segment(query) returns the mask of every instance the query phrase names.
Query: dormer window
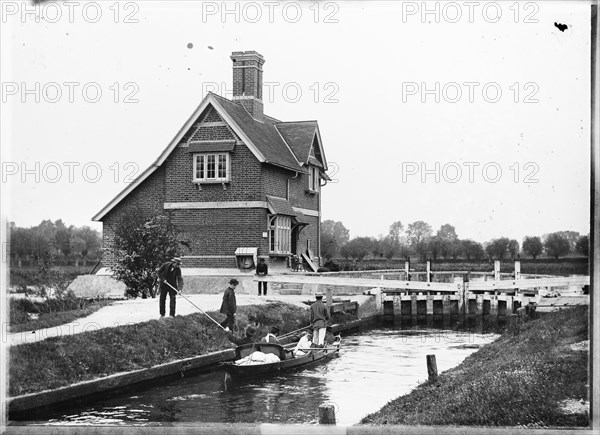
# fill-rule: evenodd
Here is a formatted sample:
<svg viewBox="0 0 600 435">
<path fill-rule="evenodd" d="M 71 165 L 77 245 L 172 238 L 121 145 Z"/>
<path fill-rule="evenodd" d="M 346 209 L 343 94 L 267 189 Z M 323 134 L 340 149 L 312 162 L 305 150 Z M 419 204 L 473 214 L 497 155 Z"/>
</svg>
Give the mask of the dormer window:
<svg viewBox="0 0 600 435">
<path fill-rule="evenodd" d="M 319 191 L 320 183 L 320 175 L 319 170 L 317 167 L 313 166 L 309 166 L 308 168 L 309 172 L 308 181 L 308 191 L 314 193 L 318 192 Z"/>
<path fill-rule="evenodd" d="M 201 154 L 193 154 L 193 183 L 221 183 L 230 181 L 230 158 L 229 153 L 205 153 Z"/>
</svg>

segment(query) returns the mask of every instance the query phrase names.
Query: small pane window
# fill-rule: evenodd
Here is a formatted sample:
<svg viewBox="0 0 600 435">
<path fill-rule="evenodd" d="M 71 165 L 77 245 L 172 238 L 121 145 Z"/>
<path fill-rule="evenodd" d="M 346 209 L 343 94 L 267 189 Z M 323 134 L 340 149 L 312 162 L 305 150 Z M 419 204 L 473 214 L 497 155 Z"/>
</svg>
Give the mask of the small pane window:
<svg viewBox="0 0 600 435">
<path fill-rule="evenodd" d="M 227 155 L 225 154 L 219 154 L 218 157 L 218 178 L 225 178 L 227 173 Z"/>
<path fill-rule="evenodd" d="M 209 183 L 214 182 L 230 182 L 230 174 L 229 153 L 220 153 L 218 154 L 194 154 L 193 161 L 193 182 L 200 183 L 205 182 Z"/>
<path fill-rule="evenodd" d="M 212 154 L 207 156 L 207 174 L 206 178 L 209 179 L 214 179 L 215 177 L 215 156 L 216 155 Z"/>
<path fill-rule="evenodd" d="M 291 217 L 287 216 L 274 216 L 269 219 L 269 241 L 270 251 L 276 253 L 290 253 L 291 247 Z"/>
</svg>

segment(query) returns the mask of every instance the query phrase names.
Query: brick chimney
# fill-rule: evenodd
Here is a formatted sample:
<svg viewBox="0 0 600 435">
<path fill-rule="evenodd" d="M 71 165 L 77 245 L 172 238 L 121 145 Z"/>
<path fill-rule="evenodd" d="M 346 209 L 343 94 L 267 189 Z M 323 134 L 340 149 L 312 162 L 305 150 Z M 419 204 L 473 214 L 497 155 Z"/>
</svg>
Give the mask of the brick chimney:
<svg viewBox="0 0 600 435">
<path fill-rule="evenodd" d="M 263 57 L 255 51 L 238 51 L 232 53 L 231 58 L 233 62 L 233 101 L 243 106 L 256 120 L 263 121 L 263 109 L 262 94 L 263 90 L 262 67 L 265 61 Z"/>
</svg>

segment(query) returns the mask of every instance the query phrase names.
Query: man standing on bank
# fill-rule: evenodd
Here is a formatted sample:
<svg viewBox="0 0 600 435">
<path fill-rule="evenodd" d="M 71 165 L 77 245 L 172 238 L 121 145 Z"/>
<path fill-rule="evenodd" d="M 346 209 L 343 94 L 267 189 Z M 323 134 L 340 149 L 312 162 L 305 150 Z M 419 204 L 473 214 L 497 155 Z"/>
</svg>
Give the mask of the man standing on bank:
<svg viewBox="0 0 600 435">
<path fill-rule="evenodd" d="M 233 278 L 229 281 L 229 286 L 225 291 L 223 295 L 223 299 L 221 307 L 219 311 L 227 316 L 227 317 L 221 324 L 225 329 L 226 332 L 233 331 L 235 319 L 235 314 L 237 307 L 236 302 L 235 289 L 239 282 L 237 279 Z"/>
<path fill-rule="evenodd" d="M 325 338 L 327 324 L 330 318 L 330 314 L 328 308 L 322 303 L 323 296 L 320 292 L 315 294 L 316 301 L 311 306 L 310 320 L 313 331 L 313 338 L 312 342 L 316 345 L 323 346 Z"/>
<path fill-rule="evenodd" d="M 180 292 L 183 288 L 183 282 L 180 265 L 181 265 L 181 258 L 176 257 L 169 261 L 165 262 L 157 271 L 160 284 L 159 311 L 161 320 L 165 315 L 165 307 L 167 293 L 170 298 L 169 313 L 171 317 L 175 317 L 176 303 L 176 295 L 177 293 L 176 288 Z"/>
<path fill-rule="evenodd" d="M 268 266 L 263 258 L 260 258 L 258 264 L 256 268 L 256 275 L 259 276 L 266 276 L 268 273 Z M 267 296 L 267 282 L 260 282 L 259 280 L 258 285 L 258 295 L 261 296 L 261 286 L 262 284 L 263 295 Z"/>
</svg>

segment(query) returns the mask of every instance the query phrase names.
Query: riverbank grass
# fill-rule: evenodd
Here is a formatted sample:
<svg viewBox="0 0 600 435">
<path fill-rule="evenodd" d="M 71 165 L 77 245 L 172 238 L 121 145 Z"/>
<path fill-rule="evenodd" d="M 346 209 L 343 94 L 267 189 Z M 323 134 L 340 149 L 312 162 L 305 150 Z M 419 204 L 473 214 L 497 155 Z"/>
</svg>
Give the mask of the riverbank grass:
<svg viewBox="0 0 600 435">
<path fill-rule="evenodd" d="M 9 347 L 9 396 L 16 396 L 56 388 L 117 373 L 131 371 L 234 347 L 220 328 L 202 314 L 197 313 L 189 315 L 84 332 L 79 334 L 54 337 L 42 341 Z M 256 324 L 260 334 L 266 334 L 273 325 L 279 326 L 282 334 L 307 325 L 309 318 L 308 310 L 292 305 L 278 302 L 264 305 L 238 307 L 236 324 L 240 335 L 248 324 Z M 224 315 L 214 312 L 208 312 L 214 319 L 222 320 Z"/>
<path fill-rule="evenodd" d="M 28 298 L 10 298 L 10 309 L 9 313 L 10 325 L 9 331 L 12 333 L 27 331 L 31 331 L 63 325 L 80 318 L 86 317 L 103 308 L 112 304 L 114 300 L 97 300 L 73 297 L 64 297 L 62 298 L 51 298 L 41 301 L 35 301 Z"/>
<path fill-rule="evenodd" d="M 589 407 L 566 406 L 573 403 L 585 403 L 589 400 L 588 369 L 588 310 L 587 305 L 547 314 L 521 325 L 519 333 L 508 331 L 495 341 L 486 345 L 463 361 L 460 365 L 441 374 L 436 383 L 424 383 L 409 394 L 391 401 L 379 411 L 362 419 L 361 424 L 444 425 L 533 427 L 580 427 L 589 425 Z"/>
</svg>

